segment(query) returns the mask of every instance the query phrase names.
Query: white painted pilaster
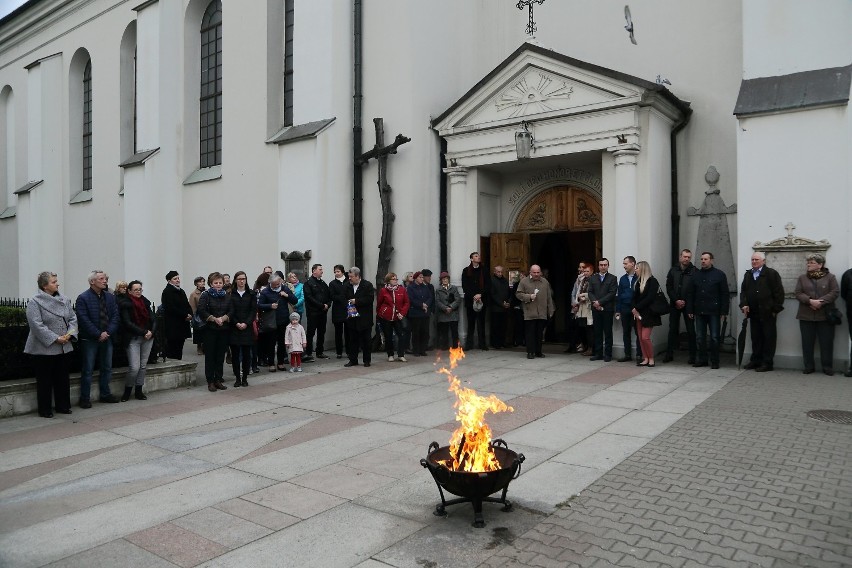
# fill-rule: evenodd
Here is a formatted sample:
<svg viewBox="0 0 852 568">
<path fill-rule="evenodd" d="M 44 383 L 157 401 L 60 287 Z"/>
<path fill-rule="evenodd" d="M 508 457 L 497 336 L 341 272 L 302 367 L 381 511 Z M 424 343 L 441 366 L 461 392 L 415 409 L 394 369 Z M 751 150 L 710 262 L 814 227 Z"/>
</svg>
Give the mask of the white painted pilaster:
<svg viewBox="0 0 852 568">
<path fill-rule="evenodd" d="M 638 184 L 637 165 L 639 150 L 639 146 L 635 144 L 627 144 L 606 149 L 614 156 L 613 162 L 615 186 L 614 190 L 615 214 L 612 218 L 604 218 L 604 224 L 614 223 L 614 241 L 612 249 L 614 258 L 610 259 L 611 266 L 618 266 L 623 256 L 632 255 L 638 258 L 644 258 L 643 251 L 638 250 L 639 244 L 639 218 L 641 213 L 638 209 Z"/>
</svg>

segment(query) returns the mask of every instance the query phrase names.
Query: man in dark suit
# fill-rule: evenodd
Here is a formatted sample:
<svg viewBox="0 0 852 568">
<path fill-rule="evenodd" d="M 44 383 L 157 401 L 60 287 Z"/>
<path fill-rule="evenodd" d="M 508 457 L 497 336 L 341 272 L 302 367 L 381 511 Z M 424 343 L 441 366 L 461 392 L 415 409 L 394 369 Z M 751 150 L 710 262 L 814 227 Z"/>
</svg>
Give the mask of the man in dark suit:
<svg viewBox="0 0 852 568">
<path fill-rule="evenodd" d="M 593 317 L 594 339 L 594 345 L 593 356 L 589 359 L 593 361 L 599 360 L 610 361 L 612 357 L 613 337 L 612 332 L 618 284 L 616 276 L 608 273 L 609 261 L 603 257 L 598 263 L 598 272 L 590 277 L 588 296 L 591 303 Z"/>
<path fill-rule="evenodd" d="M 346 324 L 346 331 L 348 340 L 347 353 L 349 360 L 344 366 L 348 367 L 357 366 L 359 351 L 362 355 L 365 368 L 371 366 L 371 349 L 370 342 L 374 319 L 373 314 L 374 310 L 375 290 L 373 285 L 368 281 L 362 279 L 360 268 L 352 266 L 349 271 L 349 282 L 346 286 L 346 293 L 348 309 Z"/>
<path fill-rule="evenodd" d="M 784 291 L 782 281 L 778 272 L 765 265 L 765 253 L 755 252 L 751 257 L 751 269 L 745 273 L 742 283 L 739 306 L 744 315 L 751 321 L 751 337 L 752 353 L 749 362 L 745 365 L 745 369 L 753 369 L 757 372 L 773 371 L 773 362 L 776 346 L 776 315 L 784 309 Z"/>
</svg>

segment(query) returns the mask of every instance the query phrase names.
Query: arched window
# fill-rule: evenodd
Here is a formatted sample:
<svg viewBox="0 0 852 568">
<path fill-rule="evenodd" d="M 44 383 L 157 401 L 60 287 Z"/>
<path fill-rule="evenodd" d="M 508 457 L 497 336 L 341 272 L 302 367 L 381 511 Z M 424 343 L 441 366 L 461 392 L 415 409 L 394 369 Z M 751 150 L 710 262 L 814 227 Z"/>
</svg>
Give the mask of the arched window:
<svg viewBox="0 0 852 568">
<path fill-rule="evenodd" d="M 222 0 L 213 0 L 208 6 L 202 19 L 201 30 L 201 79 L 200 108 L 200 166 L 204 168 L 221 164 L 222 133 Z"/>
<path fill-rule="evenodd" d="M 82 84 L 83 92 L 83 100 L 82 115 L 83 119 L 82 138 L 82 191 L 90 191 L 92 188 L 92 79 L 91 60 L 89 60 L 84 68 Z"/>
</svg>

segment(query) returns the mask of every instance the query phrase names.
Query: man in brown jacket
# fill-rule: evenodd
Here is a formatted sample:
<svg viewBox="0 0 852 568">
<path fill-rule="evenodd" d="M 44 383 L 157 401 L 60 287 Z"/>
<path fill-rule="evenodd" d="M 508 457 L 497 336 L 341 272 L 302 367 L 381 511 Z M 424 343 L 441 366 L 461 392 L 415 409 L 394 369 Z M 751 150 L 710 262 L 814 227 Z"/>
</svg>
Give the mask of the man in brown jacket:
<svg viewBox="0 0 852 568">
<path fill-rule="evenodd" d="M 540 266 L 532 264 L 528 277 L 523 278 L 518 285 L 516 296 L 521 303 L 523 308 L 525 328 L 525 339 L 527 351 L 527 358 L 544 357 L 542 350 L 542 336 L 548 320 L 555 313 L 555 305 L 553 299 L 552 289 L 548 281 L 543 277 Z"/>
</svg>

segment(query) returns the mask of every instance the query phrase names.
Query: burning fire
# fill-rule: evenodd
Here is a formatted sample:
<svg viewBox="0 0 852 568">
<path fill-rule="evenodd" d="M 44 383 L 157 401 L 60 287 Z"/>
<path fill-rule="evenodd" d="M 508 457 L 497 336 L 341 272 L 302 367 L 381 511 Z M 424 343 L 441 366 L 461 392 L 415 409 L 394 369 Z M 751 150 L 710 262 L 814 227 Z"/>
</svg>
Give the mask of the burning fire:
<svg viewBox="0 0 852 568">
<path fill-rule="evenodd" d="M 441 464 L 454 471 L 481 472 L 497 470 L 501 467 L 490 446 L 491 440 L 491 430 L 484 420 L 484 415 L 488 410 L 494 413 L 507 411 L 512 412 L 512 408 L 492 394 L 487 398 L 478 395 L 474 389 L 462 387 L 460 381 L 453 372 L 461 359 L 465 357 L 464 351 L 460 348 L 450 348 L 450 366 L 441 368 L 438 372 L 445 374 L 449 381 L 449 390 L 455 393 L 457 398 L 454 407 L 457 411 L 455 420 L 461 424 L 453 433 L 450 440 L 450 452 L 452 464 L 447 460 Z"/>
</svg>

